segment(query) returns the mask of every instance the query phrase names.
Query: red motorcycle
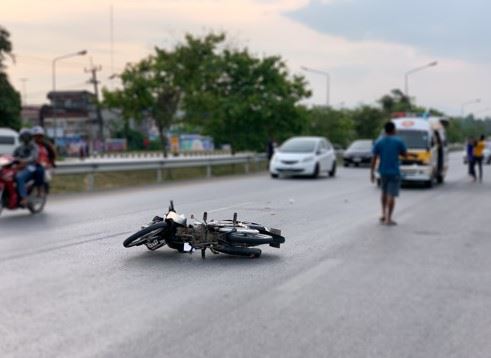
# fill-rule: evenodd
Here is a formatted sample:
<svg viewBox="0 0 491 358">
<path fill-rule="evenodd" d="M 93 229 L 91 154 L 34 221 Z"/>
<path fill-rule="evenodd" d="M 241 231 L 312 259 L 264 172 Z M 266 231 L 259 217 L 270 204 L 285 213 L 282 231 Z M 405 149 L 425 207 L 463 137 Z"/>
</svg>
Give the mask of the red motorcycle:
<svg viewBox="0 0 491 358">
<path fill-rule="evenodd" d="M 36 192 L 34 184 L 34 180 L 30 180 L 26 184 L 28 195 L 28 203 L 26 207 L 21 207 L 20 204 L 20 196 L 19 196 L 15 179 L 16 173 L 20 170 L 18 161 L 11 156 L 0 156 L 0 214 L 4 208 L 11 210 L 22 208 L 28 209 L 33 214 L 39 213 L 43 210 L 46 203 L 50 184 L 45 181 L 45 186 L 44 195 L 40 196 L 36 195 Z"/>
</svg>

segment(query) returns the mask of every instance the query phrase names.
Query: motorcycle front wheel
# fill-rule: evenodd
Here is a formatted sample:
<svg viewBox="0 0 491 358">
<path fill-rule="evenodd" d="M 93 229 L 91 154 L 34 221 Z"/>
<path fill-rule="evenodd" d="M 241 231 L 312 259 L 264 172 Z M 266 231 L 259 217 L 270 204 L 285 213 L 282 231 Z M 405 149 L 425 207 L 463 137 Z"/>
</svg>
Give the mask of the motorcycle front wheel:
<svg viewBox="0 0 491 358">
<path fill-rule="evenodd" d="M 135 246 L 139 246 L 146 243 L 146 242 L 154 240 L 167 226 L 167 222 L 158 222 L 147 227 L 135 233 L 129 237 L 123 242 L 123 246 L 127 248 Z"/>
</svg>

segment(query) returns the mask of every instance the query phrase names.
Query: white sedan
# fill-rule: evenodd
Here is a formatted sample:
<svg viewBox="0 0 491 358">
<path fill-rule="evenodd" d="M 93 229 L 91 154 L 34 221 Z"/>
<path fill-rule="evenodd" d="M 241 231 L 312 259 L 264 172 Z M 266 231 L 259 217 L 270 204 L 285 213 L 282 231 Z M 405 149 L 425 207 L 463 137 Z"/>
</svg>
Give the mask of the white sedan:
<svg viewBox="0 0 491 358">
<path fill-rule="evenodd" d="M 335 151 L 331 143 L 325 137 L 293 137 L 285 142 L 281 147 L 276 150 L 271 160 L 269 168 L 270 172 L 272 178 L 277 178 L 281 175 L 286 176 L 310 176 L 315 178 L 322 174 L 326 174 L 332 177 L 336 175 L 336 158 Z"/>
</svg>

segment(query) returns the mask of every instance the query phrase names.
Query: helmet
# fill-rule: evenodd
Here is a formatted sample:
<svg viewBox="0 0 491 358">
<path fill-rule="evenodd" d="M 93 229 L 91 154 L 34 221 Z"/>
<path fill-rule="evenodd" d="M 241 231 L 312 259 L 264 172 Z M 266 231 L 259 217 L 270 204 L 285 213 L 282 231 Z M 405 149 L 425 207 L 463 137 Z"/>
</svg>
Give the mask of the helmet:
<svg viewBox="0 0 491 358">
<path fill-rule="evenodd" d="M 19 134 L 19 139 L 22 143 L 27 144 L 32 140 L 32 135 L 30 130 L 26 128 L 22 128 Z"/>
<path fill-rule="evenodd" d="M 40 126 L 36 126 L 31 129 L 31 134 L 34 136 L 39 135 L 44 136 L 45 134 L 45 133 L 44 129 Z"/>
</svg>

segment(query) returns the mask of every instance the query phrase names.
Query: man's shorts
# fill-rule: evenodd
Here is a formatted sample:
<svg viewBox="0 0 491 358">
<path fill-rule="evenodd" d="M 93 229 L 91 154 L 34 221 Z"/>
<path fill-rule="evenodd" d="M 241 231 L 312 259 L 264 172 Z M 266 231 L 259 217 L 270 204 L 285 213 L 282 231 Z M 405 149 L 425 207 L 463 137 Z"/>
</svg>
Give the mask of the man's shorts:
<svg viewBox="0 0 491 358">
<path fill-rule="evenodd" d="M 399 191 L 401 183 L 400 176 L 396 175 L 382 175 L 380 179 L 381 179 L 381 188 L 383 193 L 388 195 L 392 197 L 396 197 L 399 195 Z"/>
</svg>

